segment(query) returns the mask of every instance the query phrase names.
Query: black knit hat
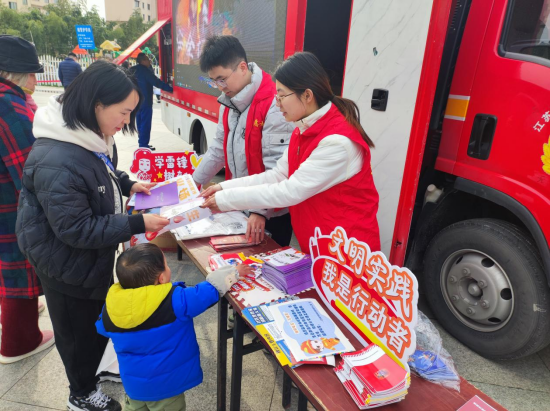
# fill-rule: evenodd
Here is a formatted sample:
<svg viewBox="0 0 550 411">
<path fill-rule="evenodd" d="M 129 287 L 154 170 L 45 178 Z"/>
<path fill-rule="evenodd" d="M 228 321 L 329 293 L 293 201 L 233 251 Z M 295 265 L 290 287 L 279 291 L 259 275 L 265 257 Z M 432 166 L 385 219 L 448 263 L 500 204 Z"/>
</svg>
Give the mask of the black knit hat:
<svg viewBox="0 0 550 411">
<path fill-rule="evenodd" d="M 42 64 L 40 64 L 35 46 L 26 40 L 15 36 L 7 35 L 0 35 L 0 70 L 15 73 L 43 73 L 44 69 Z"/>
</svg>

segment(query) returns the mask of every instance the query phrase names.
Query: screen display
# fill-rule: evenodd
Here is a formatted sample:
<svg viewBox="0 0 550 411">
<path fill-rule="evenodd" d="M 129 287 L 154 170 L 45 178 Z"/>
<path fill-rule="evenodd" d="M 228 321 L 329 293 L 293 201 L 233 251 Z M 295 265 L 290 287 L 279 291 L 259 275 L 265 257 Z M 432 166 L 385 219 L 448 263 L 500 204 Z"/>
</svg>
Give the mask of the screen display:
<svg viewBox="0 0 550 411">
<path fill-rule="evenodd" d="M 209 76 L 199 70 L 199 59 L 203 46 L 207 38 L 214 35 L 232 35 L 238 38 L 242 44 L 247 54 L 248 61 L 257 63 L 265 72 L 272 73 L 277 65 L 284 59 L 284 45 L 286 25 L 287 0 L 174 0 L 173 4 L 174 54 L 175 70 L 174 77 L 174 85 L 183 88 L 216 96 L 220 94 L 219 89 L 210 87 L 206 82 Z"/>
</svg>

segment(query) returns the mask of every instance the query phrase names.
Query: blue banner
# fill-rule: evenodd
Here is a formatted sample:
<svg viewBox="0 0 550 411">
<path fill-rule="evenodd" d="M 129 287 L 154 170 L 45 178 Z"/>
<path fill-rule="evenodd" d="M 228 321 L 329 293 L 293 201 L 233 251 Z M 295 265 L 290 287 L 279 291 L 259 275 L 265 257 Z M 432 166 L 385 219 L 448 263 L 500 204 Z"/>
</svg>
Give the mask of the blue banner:
<svg viewBox="0 0 550 411">
<path fill-rule="evenodd" d="M 95 49 L 95 44 L 93 35 L 92 26 L 90 25 L 75 25 L 78 44 L 81 49 Z"/>
</svg>

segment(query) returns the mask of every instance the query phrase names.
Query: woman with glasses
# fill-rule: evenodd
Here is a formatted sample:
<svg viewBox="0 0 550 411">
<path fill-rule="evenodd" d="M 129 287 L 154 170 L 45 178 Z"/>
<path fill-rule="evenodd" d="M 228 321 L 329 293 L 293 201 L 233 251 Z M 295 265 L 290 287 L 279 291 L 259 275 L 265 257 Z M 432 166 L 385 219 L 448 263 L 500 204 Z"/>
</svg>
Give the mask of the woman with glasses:
<svg viewBox="0 0 550 411">
<path fill-rule="evenodd" d="M 203 206 L 215 211 L 226 211 L 260 207 L 289 207 L 294 231 L 302 251 L 309 252 L 309 240 L 314 234 L 315 227 L 320 227 L 322 234 L 329 234 L 337 226 L 343 227 L 349 236 L 366 242 L 373 251 L 380 251 L 379 231 L 376 216 L 378 208 L 378 195 L 372 176 L 370 150 L 374 145 L 360 124 L 358 108 L 354 102 L 334 95 L 331 89 L 328 76 L 318 59 L 312 53 L 297 53 L 278 66 L 274 75 L 276 82 L 276 102 L 286 120 L 295 124 L 289 147 L 273 169 L 261 174 L 224 182 L 208 188 L 202 195 L 208 199 Z"/>
</svg>

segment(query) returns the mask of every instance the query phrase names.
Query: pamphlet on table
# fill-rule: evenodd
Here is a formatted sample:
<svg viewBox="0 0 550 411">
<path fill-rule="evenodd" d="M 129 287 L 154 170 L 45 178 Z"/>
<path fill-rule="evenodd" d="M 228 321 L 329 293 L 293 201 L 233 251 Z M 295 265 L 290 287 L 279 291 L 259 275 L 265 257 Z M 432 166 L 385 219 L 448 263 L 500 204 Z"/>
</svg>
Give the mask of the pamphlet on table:
<svg viewBox="0 0 550 411">
<path fill-rule="evenodd" d="M 295 365 L 302 361 L 317 360 L 321 358 L 355 350 L 353 346 L 327 314 L 323 307 L 315 299 L 299 299 L 280 303 L 272 303 L 244 309 L 243 316 L 269 343 L 281 365 Z"/>
<path fill-rule="evenodd" d="M 234 298 L 241 302 L 245 307 L 249 307 L 266 303 L 281 299 L 288 298 L 289 296 L 275 287 L 261 276 L 261 272 L 263 261 L 253 256 L 246 257 L 243 253 L 235 253 L 231 254 L 215 254 L 209 257 L 210 269 L 215 270 L 226 265 L 248 264 L 254 269 L 254 274 L 246 277 L 241 277 L 237 283 L 233 285 L 229 292 Z"/>
<path fill-rule="evenodd" d="M 281 290 L 292 295 L 303 291 L 313 286 L 313 282 L 311 272 L 311 257 L 291 247 L 284 247 L 281 251 L 269 255 L 264 258 L 265 263 L 262 269 L 262 273 L 264 278 Z"/>
<path fill-rule="evenodd" d="M 172 230 L 172 232 L 179 240 L 183 241 L 192 239 L 226 235 L 234 235 L 246 233 L 248 218 L 245 214 L 239 211 L 235 211 L 231 212 L 213 214 L 207 218 L 201 220 Z"/>
<path fill-rule="evenodd" d="M 401 401 L 405 396 L 410 385 L 410 374 L 407 367 L 403 367 L 389 356 L 378 345 L 372 344 L 356 352 L 341 354 L 342 360 L 334 370 L 340 380 L 360 409 L 369 409 Z"/>
</svg>

